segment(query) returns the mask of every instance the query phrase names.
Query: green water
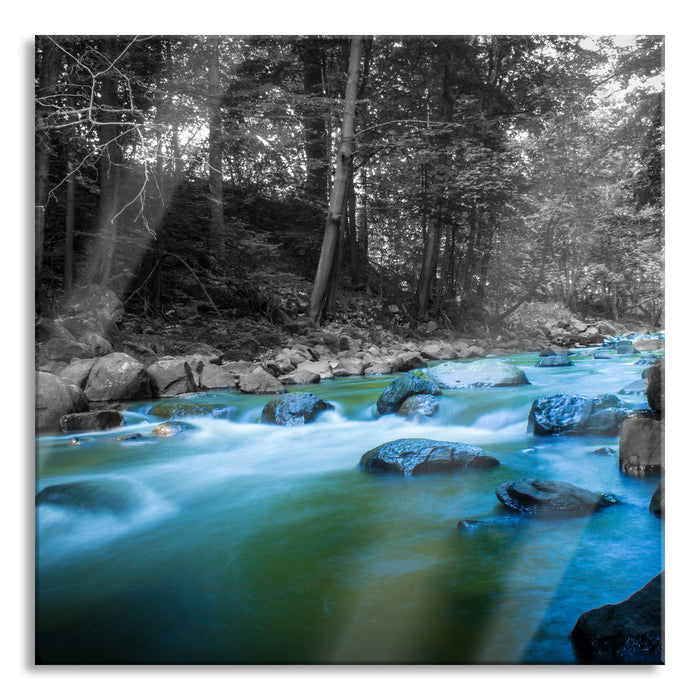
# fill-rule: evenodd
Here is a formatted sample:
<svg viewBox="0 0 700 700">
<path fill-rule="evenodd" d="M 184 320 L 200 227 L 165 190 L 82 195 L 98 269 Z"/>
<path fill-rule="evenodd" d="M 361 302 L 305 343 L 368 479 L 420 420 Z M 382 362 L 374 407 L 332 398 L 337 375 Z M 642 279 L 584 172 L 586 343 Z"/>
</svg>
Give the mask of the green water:
<svg viewBox="0 0 700 700">
<path fill-rule="evenodd" d="M 159 419 L 148 412 L 154 402 L 130 405 L 125 428 L 82 436 L 80 446 L 70 445 L 70 435 L 37 439 L 37 492 L 49 485 L 90 477 L 108 492 L 127 493 L 127 509 L 75 508 L 44 504 L 37 508 L 36 587 L 36 651 L 43 663 L 113 664 L 402 663 L 576 663 L 569 635 L 578 616 L 588 609 L 627 598 L 663 569 L 663 523 L 647 511 L 658 478 L 634 479 L 618 472 L 617 457 L 592 454 L 597 447 L 617 447 L 616 437 L 534 438 L 525 427 L 531 401 L 547 394 L 616 392 L 641 375 L 632 355 L 603 360 L 575 356 L 575 368 L 534 368 L 537 356 L 528 354 L 504 358 L 525 370 L 530 386 L 445 392 L 437 419 L 417 424 L 392 415 L 374 419 L 371 408 L 392 376 L 338 379 L 294 391 L 311 390 L 337 407 L 315 424 L 286 428 L 256 423 L 267 397 L 219 391 L 190 401 L 218 407 L 219 418 L 191 418 L 198 431 L 175 438 L 114 442 L 114 436 L 138 431 L 146 435 Z M 415 437 L 473 443 L 501 461 L 495 469 L 407 478 L 366 474 L 356 467 L 362 453 L 395 437 Z M 500 522 L 504 511 L 493 492 L 502 481 L 534 476 L 561 480 L 616 495 L 623 503 L 586 518 Z M 495 521 L 472 535 L 461 533 L 455 525 L 463 517 Z M 647 406 L 644 396 L 620 396 L 630 408 Z"/>
</svg>

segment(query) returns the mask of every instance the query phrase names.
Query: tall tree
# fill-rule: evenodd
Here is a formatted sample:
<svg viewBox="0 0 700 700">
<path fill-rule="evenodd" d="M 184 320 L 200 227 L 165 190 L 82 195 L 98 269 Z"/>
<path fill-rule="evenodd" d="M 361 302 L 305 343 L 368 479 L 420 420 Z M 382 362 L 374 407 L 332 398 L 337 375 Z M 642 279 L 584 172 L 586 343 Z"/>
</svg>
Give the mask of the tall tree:
<svg viewBox="0 0 700 700">
<path fill-rule="evenodd" d="M 354 137 L 354 123 L 361 62 L 362 36 L 354 36 L 351 40 L 351 45 L 343 110 L 343 117 L 334 178 L 330 198 L 321 251 L 307 311 L 308 316 L 316 322 L 320 322 L 329 285 L 337 246 L 342 244 L 340 233 L 345 210 L 348 180 L 352 165 Z"/>
</svg>

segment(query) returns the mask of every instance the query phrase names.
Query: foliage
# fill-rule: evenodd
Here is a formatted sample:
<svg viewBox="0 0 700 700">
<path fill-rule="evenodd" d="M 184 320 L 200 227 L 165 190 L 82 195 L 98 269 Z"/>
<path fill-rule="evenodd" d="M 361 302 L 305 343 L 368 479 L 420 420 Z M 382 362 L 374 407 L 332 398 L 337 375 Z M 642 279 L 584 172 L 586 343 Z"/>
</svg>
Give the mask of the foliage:
<svg viewBox="0 0 700 700">
<path fill-rule="evenodd" d="M 474 323 L 519 319 L 535 302 L 609 318 L 633 313 L 653 324 L 663 322 L 663 233 L 664 193 L 663 40 L 642 35 L 629 47 L 611 37 L 509 36 L 378 36 L 364 41 L 353 163 L 342 263 L 338 273 L 341 288 L 374 295 L 373 307 L 396 303 L 413 322 L 413 300 L 422 280 L 428 282 L 427 315 L 461 330 Z M 114 235 L 105 281 L 126 299 L 131 310 L 151 315 L 190 298 L 206 303 L 205 289 L 226 313 L 269 316 L 277 307 L 292 315 L 302 313 L 321 247 L 328 190 L 338 140 L 349 51 L 347 37 L 219 37 L 221 95 L 208 95 L 206 36 L 101 37 L 56 35 L 37 41 L 37 153 L 50 146 L 37 298 L 61 297 L 66 264 L 73 268 L 77 285 L 94 273 L 94 252 Z M 224 218 L 222 254 L 213 255 L 209 237 L 211 212 L 209 118 L 213 104 L 221 111 Z M 66 216 L 74 210 L 74 246 L 71 260 L 66 251 Z M 112 211 L 107 207 L 111 178 L 117 170 L 121 175 Z M 54 90 L 41 87 L 52 66 L 57 77 Z M 71 177 L 75 182 L 75 202 L 66 199 Z M 353 310 L 338 307 L 338 315 L 350 318 Z"/>
</svg>

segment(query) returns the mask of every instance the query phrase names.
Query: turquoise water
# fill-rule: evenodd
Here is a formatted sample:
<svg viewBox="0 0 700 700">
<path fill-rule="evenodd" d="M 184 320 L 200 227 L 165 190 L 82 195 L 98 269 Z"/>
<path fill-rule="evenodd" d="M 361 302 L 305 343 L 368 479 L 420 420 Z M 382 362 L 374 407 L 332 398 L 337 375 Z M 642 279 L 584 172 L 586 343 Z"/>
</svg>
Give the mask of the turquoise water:
<svg viewBox="0 0 700 700">
<path fill-rule="evenodd" d="M 532 400 L 553 393 L 615 393 L 641 375 L 632 355 L 603 360 L 574 356 L 575 368 L 535 368 L 535 353 L 503 358 L 525 370 L 530 386 L 445 392 L 437 418 L 419 424 L 391 415 L 376 419 L 371 409 L 391 376 L 338 379 L 293 391 L 312 391 L 337 407 L 314 424 L 290 428 L 256 423 L 267 397 L 212 391 L 204 397 L 175 400 L 215 406 L 218 417 L 186 418 L 199 430 L 173 438 L 115 442 L 115 436 L 136 432 L 146 435 L 161 418 L 152 415 L 153 401 L 128 406 L 126 427 L 83 436 L 77 446 L 65 435 L 37 439 L 37 488 L 88 478 L 97 482 L 93 507 L 41 504 L 36 515 L 36 651 L 43 663 L 111 664 L 404 663 L 577 663 L 568 635 L 581 612 L 629 597 L 663 569 L 663 523 L 647 511 L 659 478 L 635 479 L 618 472 L 617 456 L 594 455 L 596 447 L 617 447 L 616 437 L 536 437 L 526 432 L 527 416 Z M 501 461 L 494 469 L 406 478 L 370 475 L 356 468 L 361 454 L 384 441 L 411 436 L 472 443 Z M 562 480 L 617 496 L 622 503 L 586 518 L 508 521 L 493 492 L 502 481 L 534 476 Z M 457 521 L 466 517 L 490 522 L 468 536 L 456 529 Z M 629 407 L 646 407 L 645 396 L 620 396 Z"/>
</svg>

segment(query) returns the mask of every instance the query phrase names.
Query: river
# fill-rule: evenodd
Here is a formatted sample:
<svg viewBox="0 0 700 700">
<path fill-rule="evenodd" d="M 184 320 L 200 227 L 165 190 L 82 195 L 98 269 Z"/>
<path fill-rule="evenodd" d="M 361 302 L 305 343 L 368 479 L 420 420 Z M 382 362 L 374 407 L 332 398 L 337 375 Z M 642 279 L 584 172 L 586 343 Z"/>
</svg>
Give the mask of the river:
<svg viewBox="0 0 700 700">
<path fill-rule="evenodd" d="M 629 597 L 664 568 L 664 523 L 647 511 L 659 478 L 634 479 L 617 470 L 617 437 L 536 437 L 527 431 L 527 415 L 533 399 L 555 393 L 614 393 L 640 377 L 639 356 L 573 357 L 574 368 L 535 368 L 536 353 L 499 357 L 523 369 L 531 383 L 527 386 L 444 392 L 437 417 L 421 423 L 390 415 L 377 419 L 371 409 L 392 376 L 344 378 L 289 390 L 312 391 L 336 406 L 313 424 L 296 427 L 269 426 L 256 422 L 269 396 L 251 396 L 229 391 L 156 402 L 161 405 L 186 401 L 216 407 L 217 417 L 186 418 L 198 430 L 171 438 L 113 441 L 116 436 L 137 432 L 147 435 L 160 418 L 150 413 L 155 401 L 129 404 L 122 428 L 80 436 L 79 446 L 64 435 L 36 439 L 37 493 L 48 486 L 89 478 L 98 496 L 85 508 L 46 504 L 36 508 L 36 651 L 42 663 L 55 664 L 468 664 L 483 663 L 576 664 L 569 634 L 581 612 Z M 378 444 L 404 436 L 470 443 L 500 460 L 496 468 L 408 478 L 368 474 L 356 467 L 362 454 Z M 584 518 L 498 521 L 504 509 L 493 494 L 499 483 L 523 477 L 550 478 L 615 495 L 622 503 Z M 457 522 L 464 517 L 494 521 L 469 535 L 457 530 Z M 631 408 L 647 407 L 643 394 L 619 397 Z M 598 447 L 614 448 L 614 455 L 593 454 Z"/>
</svg>

